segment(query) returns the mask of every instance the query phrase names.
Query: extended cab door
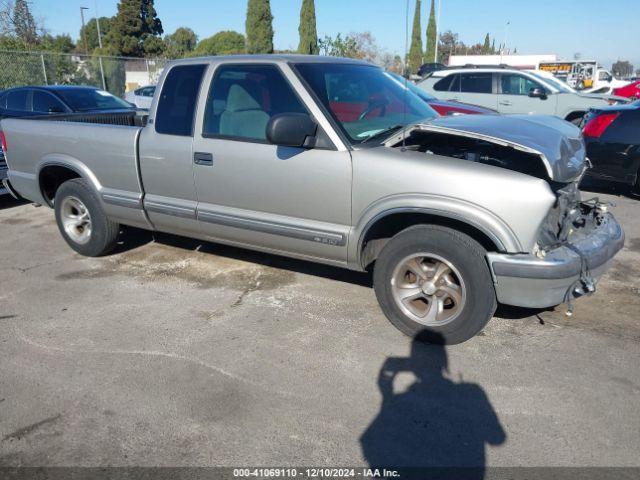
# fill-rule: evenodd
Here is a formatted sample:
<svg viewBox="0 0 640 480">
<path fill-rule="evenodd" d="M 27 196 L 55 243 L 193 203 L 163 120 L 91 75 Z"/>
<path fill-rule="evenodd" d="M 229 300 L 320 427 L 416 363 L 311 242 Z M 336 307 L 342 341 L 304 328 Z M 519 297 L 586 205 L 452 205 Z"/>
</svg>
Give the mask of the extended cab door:
<svg viewBox="0 0 640 480">
<path fill-rule="evenodd" d="M 533 114 L 556 115 L 557 95 L 550 91 L 540 83 L 526 76 L 519 73 L 506 72 L 500 74 L 498 102 L 498 112 L 505 114 Z M 542 92 L 544 95 L 537 95 Z"/>
<path fill-rule="evenodd" d="M 146 127 L 141 131 L 139 145 L 140 170 L 145 193 L 144 206 L 151 221 L 158 230 L 183 234 L 191 232 L 199 233 L 196 211 L 197 203 L 193 175 L 193 136 L 197 103 L 203 78 L 207 68 L 206 64 L 185 64 L 171 67 L 166 74 L 157 102 Z"/>
<path fill-rule="evenodd" d="M 208 92 L 201 100 L 193 152 L 194 175 L 198 199 L 198 218 L 203 232 L 214 240 L 327 260 L 333 263 L 346 263 L 346 244 L 351 221 L 351 157 L 345 147 L 326 139 L 324 146 L 309 149 L 275 146 L 266 140 L 266 127 L 270 118 L 280 113 L 308 113 L 318 120 L 323 115 L 288 66 L 274 63 L 222 63 L 215 68 Z M 323 137 L 326 132 L 319 126 L 318 135 Z"/>
</svg>

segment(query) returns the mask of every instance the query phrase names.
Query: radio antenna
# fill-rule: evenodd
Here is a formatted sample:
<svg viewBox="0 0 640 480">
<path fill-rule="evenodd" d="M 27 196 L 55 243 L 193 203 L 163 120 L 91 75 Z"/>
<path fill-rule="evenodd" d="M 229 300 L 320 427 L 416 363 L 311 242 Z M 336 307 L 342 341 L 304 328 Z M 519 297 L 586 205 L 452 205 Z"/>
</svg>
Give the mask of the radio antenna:
<svg viewBox="0 0 640 480">
<path fill-rule="evenodd" d="M 403 121 L 404 127 L 402 133 L 403 137 L 402 142 L 402 151 L 406 151 L 406 136 L 407 114 L 407 105 L 408 97 L 407 99 L 408 85 L 408 77 L 409 73 L 408 66 L 408 54 L 409 32 L 409 0 L 406 0 L 406 7 L 405 30 L 405 41 L 404 70 L 404 87 L 403 116 Z"/>
</svg>

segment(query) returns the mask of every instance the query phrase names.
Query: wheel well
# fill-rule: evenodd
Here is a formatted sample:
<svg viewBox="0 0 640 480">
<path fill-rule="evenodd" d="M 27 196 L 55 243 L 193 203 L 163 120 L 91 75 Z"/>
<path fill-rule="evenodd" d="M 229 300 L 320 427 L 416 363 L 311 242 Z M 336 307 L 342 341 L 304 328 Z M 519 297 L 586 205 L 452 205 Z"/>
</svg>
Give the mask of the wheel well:
<svg viewBox="0 0 640 480">
<path fill-rule="evenodd" d="M 42 195 L 50 207 L 52 206 L 57 190 L 62 184 L 68 180 L 81 177 L 77 172 L 67 167 L 56 165 L 45 166 L 40 172 L 39 177 L 39 183 Z"/>
<path fill-rule="evenodd" d="M 403 230 L 414 225 L 425 224 L 445 226 L 459 231 L 466 234 L 475 240 L 487 251 L 499 251 L 500 247 L 486 234 L 479 229 L 463 221 L 440 216 L 423 213 L 403 212 L 388 215 L 379 220 L 368 229 L 362 241 L 360 260 L 363 267 L 368 268 L 377 258 L 387 241 Z"/>
<path fill-rule="evenodd" d="M 584 117 L 584 116 L 586 113 L 586 111 L 573 111 L 575 112 L 571 112 L 565 119 L 566 121 L 571 122 L 576 119 Z"/>
</svg>

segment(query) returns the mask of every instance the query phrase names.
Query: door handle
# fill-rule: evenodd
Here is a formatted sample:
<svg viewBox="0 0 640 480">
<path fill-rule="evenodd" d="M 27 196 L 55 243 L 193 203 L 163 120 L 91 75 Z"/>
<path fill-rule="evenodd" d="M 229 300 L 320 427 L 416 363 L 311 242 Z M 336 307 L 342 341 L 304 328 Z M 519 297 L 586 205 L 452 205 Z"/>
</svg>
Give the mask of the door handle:
<svg viewBox="0 0 640 480">
<path fill-rule="evenodd" d="M 213 156 L 211 153 L 201 152 L 195 152 L 194 155 L 194 162 L 196 165 L 209 166 L 213 166 Z"/>
<path fill-rule="evenodd" d="M 500 101 L 499 104 L 503 106 L 512 106 L 512 102 L 508 101 Z"/>
</svg>

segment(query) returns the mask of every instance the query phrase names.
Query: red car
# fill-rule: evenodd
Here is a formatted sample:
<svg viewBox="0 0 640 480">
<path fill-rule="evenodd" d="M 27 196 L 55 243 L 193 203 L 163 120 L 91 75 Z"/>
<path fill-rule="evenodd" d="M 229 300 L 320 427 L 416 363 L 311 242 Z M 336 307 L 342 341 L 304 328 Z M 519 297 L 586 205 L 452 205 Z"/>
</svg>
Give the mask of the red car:
<svg viewBox="0 0 640 480">
<path fill-rule="evenodd" d="M 614 95 L 620 96 L 633 99 L 640 99 L 640 80 L 637 80 L 623 87 L 618 88 L 614 90 Z"/>
</svg>

